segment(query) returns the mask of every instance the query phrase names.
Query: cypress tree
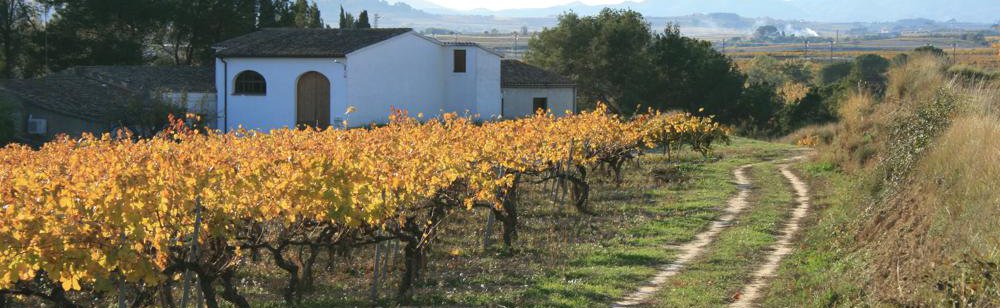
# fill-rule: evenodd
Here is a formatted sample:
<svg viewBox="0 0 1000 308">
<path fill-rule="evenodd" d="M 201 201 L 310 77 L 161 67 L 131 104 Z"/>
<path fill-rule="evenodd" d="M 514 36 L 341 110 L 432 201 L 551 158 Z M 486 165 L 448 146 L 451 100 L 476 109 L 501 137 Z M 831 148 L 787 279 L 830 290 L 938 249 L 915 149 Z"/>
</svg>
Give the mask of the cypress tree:
<svg viewBox="0 0 1000 308">
<path fill-rule="evenodd" d="M 277 18 L 275 10 L 275 4 L 270 0 L 260 0 L 258 10 L 258 18 L 257 27 L 260 28 L 272 27 L 276 25 Z"/>
<path fill-rule="evenodd" d="M 368 11 L 366 10 L 362 10 L 360 15 L 359 13 L 358 16 L 358 21 L 354 28 L 361 29 L 370 29 L 372 28 L 372 24 L 368 21 Z"/>
<path fill-rule="evenodd" d="M 371 25 L 369 21 L 368 13 L 366 10 L 362 10 L 360 13 L 355 26 L 356 29 L 370 29 Z"/>
<path fill-rule="evenodd" d="M 348 28 L 347 25 L 347 17 L 344 10 L 343 6 L 341 4 L 340 8 L 339 23 L 339 27 L 340 29 L 344 29 Z"/>
<path fill-rule="evenodd" d="M 309 4 L 304 0 L 296 0 L 294 4 L 292 9 L 294 13 L 294 23 L 295 27 L 302 28 L 307 28 L 309 25 Z"/>
<path fill-rule="evenodd" d="M 324 23 L 321 14 L 320 10 L 316 2 L 314 1 L 311 6 L 309 10 L 309 28 L 324 28 Z"/>
</svg>

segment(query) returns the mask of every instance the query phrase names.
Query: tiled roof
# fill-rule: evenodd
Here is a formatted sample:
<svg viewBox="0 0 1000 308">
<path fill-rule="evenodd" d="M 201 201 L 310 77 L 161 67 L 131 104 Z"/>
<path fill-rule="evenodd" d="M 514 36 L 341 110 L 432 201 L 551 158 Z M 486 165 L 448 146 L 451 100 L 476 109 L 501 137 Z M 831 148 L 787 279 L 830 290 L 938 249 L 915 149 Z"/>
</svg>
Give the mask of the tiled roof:
<svg viewBox="0 0 1000 308">
<path fill-rule="evenodd" d="M 83 67 L 75 67 L 67 70 L 76 74 L 99 81 L 109 83 L 135 91 L 156 91 L 167 90 L 177 92 L 215 92 L 214 67 L 164 66 L 85 66 Z"/>
<path fill-rule="evenodd" d="M 212 68 L 136 66 L 91 66 L 89 67 L 75 67 L 37 79 L 17 80 L 0 80 L 0 93 L 16 97 L 28 104 L 54 112 L 85 119 L 99 121 L 105 119 L 108 114 L 132 100 L 142 100 L 159 91 L 190 92 L 214 92 L 214 72 Z"/>
<path fill-rule="evenodd" d="M 85 119 L 99 121 L 105 119 L 109 111 L 125 104 L 131 98 L 135 97 L 133 94 L 121 88 L 99 82 L 68 72 L 63 72 L 50 75 L 40 79 L 18 80 L 8 80 L 0 81 L 0 93 L 16 97 L 33 106 L 69 116 Z"/>
<path fill-rule="evenodd" d="M 557 74 L 529 64 L 516 60 L 502 60 L 501 71 L 501 81 L 502 87 L 572 87 L 576 84 L 571 80 Z"/>
<path fill-rule="evenodd" d="M 308 29 L 286 28 L 270 28 L 240 36 L 217 44 L 213 46 L 216 50 L 216 55 L 222 57 L 343 57 L 349 53 L 411 31 L 409 28 L 359 29 L 346 30 L 336 29 Z"/>
<path fill-rule="evenodd" d="M 473 42 L 469 42 L 457 41 L 459 42 L 453 41 L 442 41 L 442 43 L 446 46 L 473 46 L 477 47 L 481 46 L 480 44 Z"/>
</svg>

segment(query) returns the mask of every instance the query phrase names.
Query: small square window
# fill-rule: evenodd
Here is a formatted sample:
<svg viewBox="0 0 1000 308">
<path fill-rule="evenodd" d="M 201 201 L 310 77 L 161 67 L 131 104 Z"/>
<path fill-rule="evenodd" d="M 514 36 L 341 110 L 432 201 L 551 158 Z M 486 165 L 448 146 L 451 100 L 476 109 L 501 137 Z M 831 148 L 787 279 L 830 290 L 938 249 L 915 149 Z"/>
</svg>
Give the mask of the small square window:
<svg viewBox="0 0 1000 308">
<path fill-rule="evenodd" d="M 454 52 L 454 73 L 465 73 L 467 70 L 467 51 L 462 49 L 455 49 Z"/>
<path fill-rule="evenodd" d="M 543 112 L 548 110 L 548 101 L 546 97 L 543 97 L 539 98 L 534 98 L 533 101 L 533 112 L 537 112 L 536 113 L 540 110 L 544 111 Z"/>
</svg>

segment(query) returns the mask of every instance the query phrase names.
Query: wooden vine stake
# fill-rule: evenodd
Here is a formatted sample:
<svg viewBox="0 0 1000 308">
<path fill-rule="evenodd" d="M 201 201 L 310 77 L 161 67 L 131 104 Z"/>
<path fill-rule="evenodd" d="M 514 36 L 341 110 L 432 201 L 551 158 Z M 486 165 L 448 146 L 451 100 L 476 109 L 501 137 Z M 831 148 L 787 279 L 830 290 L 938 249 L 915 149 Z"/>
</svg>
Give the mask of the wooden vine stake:
<svg viewBox="0 0 1000 308">
<path fill-rule="evenodd" d="M 198 251 L 198 243 L 200 227 L 201 221 L 202 223 L 201 210 L 200 197 L 196 197 L 195 202 L 195 215 L 196 217 L 192 239 L 191 248 L 191 252 L 187 257 L 187 262 L 194 262 Z M 190 270 L 186 268 L 185 269 L 182 280 L 183 280 L 182 302 L 180 306 L 186 308 L 190 294 Z"/>
<path fill-rule="evenodd" d="M 375 243 L 375 254 L 373 266 L 373 277 L 370 294 L 370 298 L 373 303 L 376 303 L 378 299 L 378 292 L 380 273 L 381 265 L 380 260 L 381 262 L 382 248 L 381 250 L 382 243 Z"/>
<path fill-rule="evenodd" d="M 487 214 L 487 221 L 483 233 L 482 243 L 484 251 L 488 250 L 492 243 L 491 237 L 496 219 L 495 214 L 491 209 Z M 505 173 L 503 168 L 499 166 L 495 168 L 495 173 L 497 174 L 497 178 L 501 178 L 505 176 Z M 498 191 L 496 193 L 498 197 L 500 197 L 502 204 L 502 198 L 504 198 L 502 191 L 499 190 L 503 188 L 498 188 Z"/>
<path fill-rule="evenodd" d="M 121 276 L 118 285 L 118 308 L 127 308 L 126 302 L 125 291 L 125 276 L 119 272 L 120 276 Z M 125 247 L 126 236 L 123 230 L 120 234 L 120 238 L 121 242 L 120 248 Z"/>
</svg>

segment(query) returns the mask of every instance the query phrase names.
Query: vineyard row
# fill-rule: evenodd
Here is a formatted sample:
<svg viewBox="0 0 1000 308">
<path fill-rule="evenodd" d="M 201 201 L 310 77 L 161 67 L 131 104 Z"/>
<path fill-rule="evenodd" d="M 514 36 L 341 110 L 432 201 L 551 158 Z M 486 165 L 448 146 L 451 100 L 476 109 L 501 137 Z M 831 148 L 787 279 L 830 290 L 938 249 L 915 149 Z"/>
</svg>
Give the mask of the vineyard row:
<svg viewBox="0 0 1000 308">
<path fill-rule="evenodd" d="M 174 306 L 176 285 L 183 284 L 182 304 L 188 301 L 188 283 L 192 279 L 209 307 L 218 307 L 216 295 L 238 307 L 249 307 L 248 301 L 238 292 L 234 277 L 249 255 L 263 254 L 289 274 L 283 297 L 290 305 L 302 300 L 302 289 L 311 283 L 312 264 L 291 259 L 291 251 L 348 249 L 392 240 L 402 244 L 404 270 L 397 293 L 399 300 L 406 301 L 432 242 L 449 216 L 487 207 L 500 224 L 505 247 L 513 246 L 517 238 L 518 186 L 526 182 L 557 181 L 569 188 L 572 205 L 582 213 L 590 213 L 588 171 L 606 166 L 620 182 L 622 165 L 653 147 L 669 149 L 688 146 L 707 155 L 713 143 L 728 140 L 729 130 L 708 118 L 689 114 L 652 112 L 625 120 L 600 107 L 593 111 L 561 117 L 541 113 L 530 118 L 475 124 L 471 119 L 450 114 L 427 120 L 396 110 L 387 126 L 342 130 L 277 130 L 266 133 L 242 131 L 227 134 L 192 130 L 179 123 L 156 138 L 138 140 L 124 136 L 61 138 L 36 149 L 15 145 L 0 149 L 0 267 L 0 305 L 10 297 L 32 297 L 69 307 L 97 298 L 115 296 L 130 306 Z"/>
</svg>

